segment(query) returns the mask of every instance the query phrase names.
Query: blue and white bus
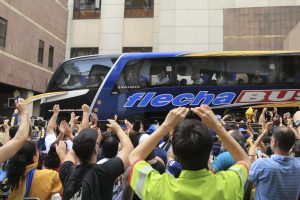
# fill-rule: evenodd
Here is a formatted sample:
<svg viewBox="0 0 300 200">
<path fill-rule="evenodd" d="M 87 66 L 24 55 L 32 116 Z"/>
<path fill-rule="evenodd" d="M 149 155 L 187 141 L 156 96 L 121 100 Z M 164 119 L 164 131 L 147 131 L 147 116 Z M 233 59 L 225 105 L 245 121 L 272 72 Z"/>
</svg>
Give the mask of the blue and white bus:
<svg viewBox="0 0 300 200">
<path fill-rule="evenodd" d="M 30 99 L 42 98 L 41 105 L 41 112 L 45 118 L 49 118 L 51 110 L 54 104 L 60 104 L 62 112 L 68 115 L 74 111 L 79 111 L 83 103 L 89 104 L 93 112 L 97 113 L 100 120 L 111 118 L 116 114 L 121 118 L 139 117 L 148 119 L 163 118 L 170 109 L 180 106 L 194 107 L 203 104 L 207 104 L 217 109 L 262 105 L 267 108 L 279 104 L 286 107 L 299 106 L 300 94 L 300 51 L 249 51 L 247 52 L 225 52 L 191 53 L 174 52 L 168 53 L 128 53 L 117 55 L 96 55 L 74 58 L 66 61 L 59 66 L 50 81 L 46 93 Z"/>
</svg>

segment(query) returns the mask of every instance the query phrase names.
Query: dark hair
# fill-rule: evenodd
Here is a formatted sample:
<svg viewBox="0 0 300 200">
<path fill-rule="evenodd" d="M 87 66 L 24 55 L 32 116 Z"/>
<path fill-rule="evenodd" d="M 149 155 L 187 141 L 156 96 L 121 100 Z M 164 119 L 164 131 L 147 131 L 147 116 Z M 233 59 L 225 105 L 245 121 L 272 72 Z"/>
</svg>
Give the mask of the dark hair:
<svg viewBox="0 0 300 200">
<path fill-rule="evenodd" d="M 271 141 L 271 137 L 269 135 L 265 135 L 267 136 L 264 136 L 263 141 L 264 145 L 269 145 Z"/>
<path fill-rule="evenodd" d="M 266 155 L 270 157 L 273 153 L 271 146 L 272 145 L 267 145 L 265 148 Z"/>
<path fill-rule="evenodd" d="M 10 139 L 13 139 L 16 134 L 16 132 L 17 132 L 19 127 L 18 126 L 14 126 L 10 128 L 9 131 L 9 135 Z"/>
<path fill-rule="evenodd" d="M 93 155 L 93 151 L 94 151 L 98 135 L 98 133 L 96 129 L 87 128 L 80 131 L 73 141 L 73 149 L 76 155 L 79 159 L 81 163 L 85 163 L 89 161 Z"/>
<path fill-rule="evenodd" d="M 133 123 L 133 129 L 132 130 L 136 131 L 134 132 L 139 132 L 141 128 L 141 125 L 142 121 L 140 120 L 134 120 Z"/>
<path fill-rule="evenodd" d="M 26 168 L 27 165 L 33 164 L 33 156 L 37 154 L 36 144 L 32 141 L 26 141 L 25 143 L 19 151 L 12 157 L 8 163 L 7 170 L 7 179 L 8 179 L 7 183 L 9 187 L 13 190 L 18 188 L 19 181 L 24 178 L 24 175 Z"/>
<path fill-rule="evenodd" d="M 239 130 L 231 130 L 233 131 L 229 134 L 240 144 L 243 148 L 243 146 L 245 142 L 244 136 L 241 134 Z"/>
<path fill-rule="evenodd" d="M 293 146 L 295 142 L 295 135 L 293 131 L 290 128 L 286 127 L 278 127 L 273 130 L 273 135 L 272 135 L 277 142 L 279 149 L 286 152 L 290 151 L 290 150 Z"/>
<path fill-rule="evenodd" d="M 296 157 L 300 157 L 300 140 L 299 140 L 297 141 L 296 141 L 292 149 L 292 151 L 295 155 L 294 156 Z"/>
<path fill-rule="evenodd" d="M 211 137 L 207 128 L 203 123 L 198 120 L 192 119 L 187 119 L 177 124 L 174 130 L 172 141 L 172 145 L 174 154 L 178 160 L 182 165 L 183 169 L 190 170 L 197 170 L 207 168 L 208 170 L 208 161 L 211 149 L 212 149 L 212 141 Z"/>
<path fill-rule="evenodd" d="M 277 117 L 273 117 L 273 125 L 277 127 L 280 126 L 280 118 L 276 116 Z"/>
<path fill-rule="evenodd" d="M 60 164 L 60 159 L 56 151 L 56 143 L 52 143 L 50 147 L 50 149 L 48 153 L 45 157 L 44 164 L 46 168 L 55 170 L 55 169 L 59 168 Z"/>
<path fill-rule="evenodd" d="M 119 142 L 118 138 L 114 135 L 111 135 L 105 139 L 102 144 L 102 152 L 104 157 L 107 158 L 112 158 L 116 156 L 118 152 Z"/>
</svg>

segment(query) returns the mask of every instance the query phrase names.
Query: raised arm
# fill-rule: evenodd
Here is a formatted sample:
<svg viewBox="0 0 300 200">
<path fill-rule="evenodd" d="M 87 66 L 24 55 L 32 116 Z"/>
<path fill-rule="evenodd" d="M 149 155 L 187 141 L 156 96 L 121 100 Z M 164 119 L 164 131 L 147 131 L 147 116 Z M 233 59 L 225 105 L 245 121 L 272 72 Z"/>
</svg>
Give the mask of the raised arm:
<svg viewBox="0 0 300 200">
<path fill-rule="evenodd" d="M 251 120 L 248 119 L 246 124 L 247 128 L 247 134 L 248 136 L 253 138 L 253 134 L 254 132 L 251 125 Z"/>
<path fill-rule="evenodd" d="M 129 138 L 126 134 L 122 129 L 118 123 L 114 120 L 109 120 L 108 119 L 109 123 L 107 126 L 113 130 L 117 135 L 120 141 L 121 145 L 120 153 L 118 155 L 123 162 L 125 170 L 129 165 L 129 163 L 128 158 L 130 153 L 133 149 L 133 146 Z"/>
<path fill-rule="evenodd" d="M 89 111 L 90 109 L 88 105 L 84 104 L 83 106 L 82 104 L 82 108 L 83 114 L 82 119 L 79 129 L 79 133 L 82 129 L 89 128 Z"/>
<path fill-rule="evenodd" d="M 3 125 L 4 129 L 4 133 L 3 144 L 6 144 L 9 140 L 10 139 L 9 136 L 9 130 L 10 128 L 8 124 L 9 120 L 5 120 Z"/>
<path fill-rule="evenodd" d="M 148 139 L 143 142 L 136 147 L 130 154 L 129 157 L 129 161 L 131 165 L 136 161 L 139 159 L 145 159 L 150 153 L 157 145 L 161 139 L 162 138 L 166 135 L 173 129 L 179 121 L 183 120 L 187 114 L 189 110 L 188 108 L 180 107 L 170 111 L 162 125 L 152 134 L 148 138 Z"/>
<path fill-rule="evenodd" d="M 236 162 L 242 162 L 246 164 L 247 164 L 249 170 L 251 164 L 249 158 L 248 160 L 248 156 L 239 144 L 229 135 L 221 124 L 217 120 L 215 115 L 209 107 L 205 105 L 196 108 L 192 108 L 192 111 L 196 114 L 201 118 L 203 123 L 209 128 L 212 128 L 217 134 L 221 140 L 225 145 L 232 156 Z"/>
<path fill-rule="evenodd" d="M 0 148 L 0 163 L 1 163 L 11 158 L 22 146 L 27 139 L 29 135 L 29 123 L 27 106 L 24 101 L 23 99 L 18 99 L 16 103 L 16 106 L 19 112 L 19 118 L 20 122 L 18 130 L 14 138 L 9 141 L 4 145 Z"/>
<path fill-rule="evenodd" d="M 271 128 L 272 128 L 273 124 L 272 122 L 268 122 L 265 127 L 263 131 L 260 135 L 255 142 L 252 147 L 251 146 L 248 152 L 249 156 L 249 160 L 250 159 L 252 163 L 256 160 L 257 150 L 257 149 L 261 144 L 264 137 L 265 136 L 266 136 Z"/>
<path fill-rule="evenodd" d="M 65 159 L 67 153 L 65 152 L 67 152 L 67 148 L 66 144 L 62 141 L 61 140 L 57 143 L 59 144 L 55 144 L 56 150 L 57 153 L 60 159 L 61 163 L 63 163 Z"/>
<path fill-rule="evenodd" d="M 58 117 L 59 111 L 60 113 L 60 108 L 58 104 L 55 104 L 53 107 L 53 114 L 48 124 L 47 129 L 47 134 L 50 135 L 48 134 L 52 134 L 56 133 L 54 131 L 55 125 L 56 127 L 56 122 Z"/>
<path fill-rule="evenodd" d="M 267 108 L 264 108 L 262 111 L 262 112 L 259 118 L 259 124 L 260 124 L 264 125 L 266 122 L 265 115 L 267 111 Z"/>
</svg>

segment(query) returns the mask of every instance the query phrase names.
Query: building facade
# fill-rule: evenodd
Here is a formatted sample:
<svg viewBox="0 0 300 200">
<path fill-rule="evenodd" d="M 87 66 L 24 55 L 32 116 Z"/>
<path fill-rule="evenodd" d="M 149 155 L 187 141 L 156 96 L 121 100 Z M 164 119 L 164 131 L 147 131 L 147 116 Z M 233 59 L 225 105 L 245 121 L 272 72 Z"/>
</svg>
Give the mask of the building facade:
<svg viewBox="0 0 300 200">
<path fill-rule="evenodd" d="M 184 0 L 113 0 L 69 0 L 69 7 L 68 32 L 66 52 L 66 58 L 71 57 L 96 53 L 116 53 L 136 51 L 211 51 L 234 50 L 269 50 L 300 49 L 295 37 L 299 31 L 300 0 Z"/>
<path fill-rule="evenodd" d="M 26 98 L 38 93 L 43 93 L 52 74 L 58 64 L 65 60 L 65 53 L 67 30 L 68 14 L 67 5 L 67 1 L 63 0 L 47 0 L 43 1 L 37 0 L 29 0 L 25 1 L 13 0 L 0 0 L 0 95 L 0 115 L 9 115 L 12 109 L 7 109 L 8 98 L 19 96 Z"/>
</svg>

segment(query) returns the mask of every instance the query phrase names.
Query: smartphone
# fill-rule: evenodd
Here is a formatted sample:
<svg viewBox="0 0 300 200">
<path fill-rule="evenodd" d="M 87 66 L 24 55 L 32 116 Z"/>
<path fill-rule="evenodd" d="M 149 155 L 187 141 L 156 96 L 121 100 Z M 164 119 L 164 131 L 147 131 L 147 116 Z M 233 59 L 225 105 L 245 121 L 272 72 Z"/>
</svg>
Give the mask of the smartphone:
<svg viewBox="0 0 300 200">
<path fill-rule="evenodd" d="M 33 122 L 32 126 L 41 127 L 46 127 L 47 123 L 47 121 L 46 120 L 34 119 Z"/>
<path fill-rule="evenodd" d="M 109 121 L 107 120 L 98 120 L 97 123 L 97 128 L 98 126 L 101 130 L 102 131 L 106 131 L 107 129 L 106 123 L 107 124 L 109 124 Z"/>
<path fill-rule="evenodd" d="M 257 152 L 258 158 L 262 158 L 262 154 L 261 149 L 257 149 Z"/>
</svg>

